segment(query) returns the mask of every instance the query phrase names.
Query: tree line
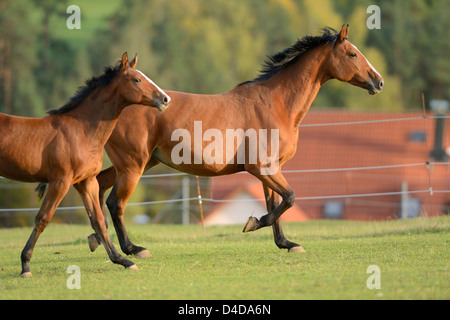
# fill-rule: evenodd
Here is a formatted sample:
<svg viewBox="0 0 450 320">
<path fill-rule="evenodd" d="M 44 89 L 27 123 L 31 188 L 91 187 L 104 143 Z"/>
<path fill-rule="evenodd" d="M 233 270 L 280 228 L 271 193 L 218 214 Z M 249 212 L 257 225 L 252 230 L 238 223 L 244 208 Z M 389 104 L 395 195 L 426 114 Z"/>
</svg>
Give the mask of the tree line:
<svg viewBox="0 0 450 320">
<path fill-rule="evenodd" d="M 386 88 L 384 94 L 375 98 L 367 96 L 362 92 L 335 82 L 325 85 L 314 104 L 320 106 L 378 110 L 400 110 L 418 108 L 422 91 L 429 98 L 448 99 L 450 78 L 448 54 L 450 48 L 447 33 L 449 29 L 448 11 L 449 3 L 445 0 L 422 0 L 376 1 L 381 13 L 381 29 L 368 30 L 365 23 L 369 16 L 365 9 L 375 1 L 355 0 L 213 0 L 168 0 L 102 1 L 91 4 L 87 1 L 81 1 L 81 30 L 67 30 L 65 25 L 66 9 L 70 2 L 47 0 L 0 0 L 0 112 L 38 117 L 48 109 L 62 105 L 89 76 L 100 73 L 102 66 L 113 63 L 126 50 L 140 54 L 139 67 L 164 88 L 199 93 L 217 93 L 227 91 L 240 82 L 254 78 L 266 56 L 282 50 L 304 35 L 318 34 L 323 26 L 329 26 L 338 29 L 344 22 L 350 24 L 349 38 L 367 57 L 385 78 Z M 96 14 L 112 6 L 116 8 L 107 16 Z"/>
</svg>

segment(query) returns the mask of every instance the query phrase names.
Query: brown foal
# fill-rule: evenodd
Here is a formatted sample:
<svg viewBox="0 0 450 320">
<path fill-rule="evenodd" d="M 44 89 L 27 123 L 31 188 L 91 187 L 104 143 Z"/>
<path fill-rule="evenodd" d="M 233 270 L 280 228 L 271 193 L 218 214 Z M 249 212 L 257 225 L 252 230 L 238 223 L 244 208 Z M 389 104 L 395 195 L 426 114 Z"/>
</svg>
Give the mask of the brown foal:
<svg viewBox="0 0 450 320">
<path fill-rule="evenodd" d="M 107 68 L 102 76 L 93 78 L 64 106 L 60 109 L 49 111 L 49 116 L 42 118 L 29 118 L 0 114 L 0 175 L 9 179 L 27 182 L 39 182 L 48 184 L 48 190 L 35 220 L 35 226 L 21 254 L 22 268 L 21 277 L 31 277 L 30 261 L 34 247 L 40 235 L 50 221 L 56 209 L 72 184 L 80 194 L 90 219 L 93 228 L 104 245 L 111 260 L 127 268 L 136 269 L 135 264 L 121 256 L 113 246 L 107 232 L 103 215 L 99 203 L 99 188 L 96 178 L 102 167 L 103 148 L 113 130 L 119 115 L 125 107 L 137 103 L 163 110 L 168 106 L 170 98 L 141 72 L 135 69 L 137 57 L 133 59 L 128 68 L 128 57 L 126 52 L 115 68 Z M 41 184 L 38 188 L 43 195 L 45 185 Z"/>
</svg>

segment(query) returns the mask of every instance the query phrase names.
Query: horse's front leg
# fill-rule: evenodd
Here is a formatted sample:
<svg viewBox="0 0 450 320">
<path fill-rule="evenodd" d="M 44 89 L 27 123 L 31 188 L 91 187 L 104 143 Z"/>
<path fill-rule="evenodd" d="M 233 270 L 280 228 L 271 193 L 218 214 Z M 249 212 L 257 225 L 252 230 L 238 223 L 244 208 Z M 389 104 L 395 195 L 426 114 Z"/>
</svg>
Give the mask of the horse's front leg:
<svg viewBox="0 0 450 320">
<path fill-rule="evenodd" d="M 21 254 L 22 268 L 21 277 L 30 277 L 32 276 L 29 265 L 34 247 L 40 235 L 51 220 L 57 207 L 68 191 L 71 182 L 56 181 L 49 183 L 48 190 L 40 209 L 35 219 L 35 225 L 31 234 Z"/>
<path fill-rule="evenodd" d="M 288 249 L 289 252 L 306 252 L 299 244 L 287 240 L 282 230 L 280 218 L 278 218 L 272 226 L 273 230 L 275 244 L 281 249 Z M 280 196 L 269 188 L 263 185 L 265 197 L 267 211 L 270 212 L 274 210 L 279 205 L 280 201 Z"/>
<path fill-rule="evenodd" d="M 117 177 L 113 188 L 106 202 L 112 218 L 122 251 L 128 255 L 133 255 L 138 258 L 149 258 L 153 256 L 150 253 L 146 248 L 134 245 L 129 238 L 124 221 L 124 215 L 127 202 L 134 191 L 143 171 L 142 169 L 131 170 L 129 166 L 124 172 L 117 172 Z"/>
<path fill-rule="evenodd" d="M 99 237 L 104 245 L 110 259 L 114 263 L 119 264 L 129 269 L 137 270 L 137 266 L 133 262 L 122 257 L 112 244 L 108 234 L 103 213 L 100 207 L 99 196 L 99 188 L 97 180 L 93 177 L 74 185 L 74 186 L 80 194 L 91 221 L 91 224 L 96 233 Z"/>
<path fill-rule="evenodd" d="M 146 248 L 134 245 L 129 238 L 123 218 L 126 204 L 137 184 L 142 173 L 148 170 L 159 163 L 158 161 L 151 159 L 143 169 L 138 166 L 133 170 L 131 165 L 126 166 L 127 172 L 117 173 L 115 168 L 111 167 L 101 172 L 97 177 L 100 190 L 100 203 L 103 210 L 104 204 L 104 192 L 115 185 L 107 200 L 107 205 L 110 212 L 119 241 L 123 252 L 128 255 L 133 255 L 137 258 L 149 258 L 153 256 Z M 95 251 L 100 243 L 99 236 L 95 233 L 88 236 L 88 242 L 91 252 Z"/>
<path fill-rule="evenodd" d="M 99 186 L 99 199 L 101 208 L 104 210 L 104 192 L 115 185 L 108 199 L 108 209 L 110 210 L 116 232 L 123 252 L 128 255 L 133 255 L 138 258 L 147 258 L 152 256 L 147 249 L 135 245 L 130 241 L 124 222 L 123 216 L 126 203 L 131 193 L 129 190 L 134 190 L 137 183 L 137 181 L 133 182 L 134 186 L 130 186 L 131 181 L 127 181 L 127 176 L 124 178 L 122 174 L 121 177 L 116 183 L 117 176 L 114 166 L 104 170 L 96 176 Z M 93 233 L 88 236 L 88 244 L 91 252 L 94 252 L 101 243 L 101 239 L 97 233 Z M 136 177 L 140 177 L 139 170 L 134 176 Z M 107 214 L 103 211 L 105 219 Z"/>
</svg>

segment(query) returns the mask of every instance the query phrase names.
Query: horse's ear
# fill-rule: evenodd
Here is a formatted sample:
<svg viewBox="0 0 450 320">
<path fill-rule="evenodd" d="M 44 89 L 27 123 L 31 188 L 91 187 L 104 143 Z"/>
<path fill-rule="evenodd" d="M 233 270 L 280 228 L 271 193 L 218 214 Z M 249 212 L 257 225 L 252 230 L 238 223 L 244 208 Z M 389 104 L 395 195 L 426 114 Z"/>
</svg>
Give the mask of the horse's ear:
<svg viewBox="0 0 450 320">
<path fill-rule="evenodd" d="M 121 63 L 121 70 L 124 71 L 127 69 L 128 63 L 128 56 L 126 51 L 122 56 Z"/>
<path fill-rule="evenodd" d="M 134 69 L 137 63 L 137 53 L 136 53 L 134 58 L 133 59 L 130 63 L 130 67 Z"/>
<path fill-rule="evenodd" d="M 336 44 L 342 43 L 346 38 L 347 40 L 348 30 L 349 24 L 344 24 L 341 29 L 338 35 L 336 42 Z"/>
</svg>

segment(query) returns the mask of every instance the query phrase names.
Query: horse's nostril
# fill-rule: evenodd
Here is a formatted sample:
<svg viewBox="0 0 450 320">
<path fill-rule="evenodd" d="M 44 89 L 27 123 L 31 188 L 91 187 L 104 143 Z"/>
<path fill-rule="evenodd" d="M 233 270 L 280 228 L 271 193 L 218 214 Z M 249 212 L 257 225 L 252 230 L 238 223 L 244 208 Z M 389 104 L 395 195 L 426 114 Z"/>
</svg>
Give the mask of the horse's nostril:
<svg viewBox="0 0 450 320">
<path fill-rule="evenodd" d="M 384 81 L 382 79 L 379 83 L 379 89 L 383 89 L 384 85 Z"/>
<path fill-rule="evenodd" d="M 169 98 L 166 96 L 164 96 L 163 101 L 164 104 L 168 104 L 169 102 Z"/>
</svg>

